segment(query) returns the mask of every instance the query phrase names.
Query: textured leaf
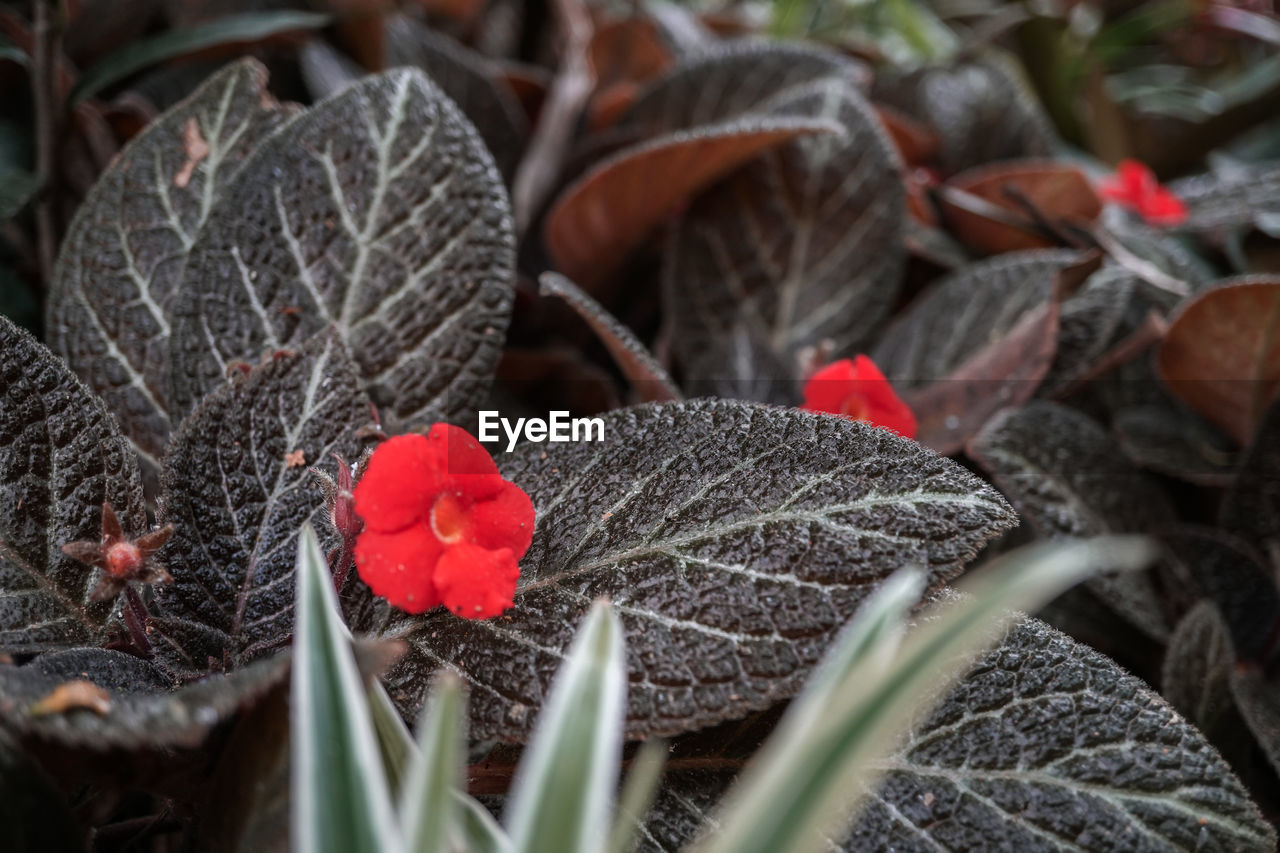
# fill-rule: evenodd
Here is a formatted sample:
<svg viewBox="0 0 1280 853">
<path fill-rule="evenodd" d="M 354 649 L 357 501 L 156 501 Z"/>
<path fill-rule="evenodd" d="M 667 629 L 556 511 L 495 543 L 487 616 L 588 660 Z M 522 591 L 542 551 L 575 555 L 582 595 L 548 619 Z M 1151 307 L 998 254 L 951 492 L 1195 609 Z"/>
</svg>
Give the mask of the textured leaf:
<svg viewBox="0 0 1280 853">
<path fill-rule="evenodd" d="M 882 768 L 886 775 L 841 849 L 851 851 L 1021 850 L 1126 853 L 1169 851 L 1270 851 L 1276 837 L 1228 766 L 1199 733 L 1145 685 L 1106 658 L 1034 619 L 1016 624 L 1000 646 L 983 658 Z M 722 775 L 669 777 L 646 829 L 642 849 L 673 851 L 697 829 L 729 780 Z"/>
<path fill-rule="evenodd" d="M 1049 369 L 1055 353 L 1058 323 L 1058 274 L 1087 257 L 1072 251 L 1035 250 L 1008 254 L 962 268 L 938 282 L 884 331 L 871 356 L 915 412 L 919 425 L 919 440 L 941 453 L 955 453 L 998 409 L 1030 399 Z"/>
<path fill-rule="evenodd" d="M 154 665 L 123 653 L 90 647 L 41 655 L 25 666 L 0 665 L 0 694 L 6 698 L 0 716 L 4 727 L 25 740 L 71 747 L 81 751 L 133 750 L 144 749 L 163 751 L 200 746 L 211 731 L 284 680 L 288 671 L 288 655 L 267 658 L 230 675 L 215 675 L 173 691 L 166 676 Z M 76 709 L 65 713 L 32 715 L 31 708 L 62 683 L 79 679 L 87 680 L 107 691 L 110 707 L 103 715 Z"/>
<path fill-rule="evenodd" d="M 869 105 L 852 85 L 836 77 L 797 90 L 773 115 L 792 113 L 823 118 L 839 123 L 842 133 L 798 140 L 771 151 L 697 199 L 672 228 L 663 259 L 664 298 L 673 326 L 674 352 L 687 381 L 732 384 L 757 377 L 756 363 L 776 359 L 794 376 L 799 373 L 798 351 L 830 339 L 834 356 L 849 355 L 864 347 L 890 308 L 899 288 L 904 260 L 905 195 L 897 173 L 898 158 Z M 767 398 L 784 401 L 793 390 L 784 383 Z"/>
<path fill-rule="evenodd" d="M 1119 266 L 1107 264 L 1088 277 L 1078 291 L 1064 299 L 1060 316 L 1057 352 L 1041 392 L 1051 395 L 1065 395 L 1075 385 L 1093 376 L 1121 346 L 1143 327 L 1155 305 L 1151 293 L 1131 271 Z"/>
<path fill-rule="evenodd" d="M 1274 236 L 1280 211 L 1280 165 L 1273 161 L 1233 168 L 1227 173 L 1214 172 L 1173 182 L 1169 187 L 1187 205 L 1188 215 L 1185 227 L 1198 231 L 1211 232 L 1219 236 L 1234 229 L 1258 227 Z"/>
<path fill-rule="evenodd" d="M 288 10 L 279 10 L 226 16 L 194 27 L 169 30 L 147 39 L 128 43 L 87 70 L 79 79 L 68 99 L 72 104 L 96 94 L 103 89 L 153 64 L 219 45 L 257 42 L 277 34 L 317 29 L 329 23 L 331 19 L 328 15 Z"/>
<path fill-rule="evenodd" d="M 488 60 L 445 36 L 433 32 L 417 21 L 404 15 L 396 15 L 387 20 L 387 60 L 389 66 L 408 65 L 424 70 L 447 96 L 452 99 L 473 123 L 506 180 L 511 180 L 523 150 L 528 123 L 519 102 L 504 84 L 497 82 L 495 69 L 489 67 Z"/>
<path fill-rule="evenodd" d="M 991 54 L 981 59 L 928 67 L 904 73 L 878 75 L 873 96 L 931 127 L 940 140 L 939 158 L 945 172 L 952 173 L 993 161 L 1047 156 L 1051 153 L 1054 138 L 1050 123 L 1014 63 L 1003 55 Z"/>
<path fill-rule="evenodd" d="M 254 152 L 199 234 L 183 277 L 188 285 L 174 307 L 172 358 L 175 410 L 184 412 L 221 383 L 228 361 L 257 358 L 264 349 L 298 345 L 323 328 L 336 325 L 374 402 L 402 418 L 429 421 L 456 419 L 466 414 L 487 385 L 500 349 L 512 301 L 513 235 L 509 204 L 499 176 L 476 133 L 454 105 L 418 70 L 400 69 L 367 78 L 298 117 Z"/>
<path fill-rule="evenodd" d="M 969 443 L 967 451 L 991 476 L 996 484 L 1037 532 L 1049 538 L 1079 537 L 1114 533 L 1150 531 L 1171 520 L 1174 514 L 1163 493 L 1118 450 L 1109 434 L 1087 415 L 1054 403 L 1040 401 L 996 415 Z M 1151 578 L 1147 574 L 1127 573 L 1088 580 L 1085 586 L 1108 608 L 1156 639 L 1167 636 L 1167 628 Z"/>
<path fill-rule="evenodd" d="M 1158 355 L 1158 368 L 1162 378 L 1176 395 L 1243 445 L 1248 444 L 1267 406 L 1280 395 L 1280 279 L 1253 277 L 1226 281 L 1185 303 L 1173 317 Z"/>
<path fill-rule="evenodd" d="M 954 464 L 886 431 L 844 419 L 726 401 L 700 401 L 635 407 L 605 415 L 605 442 L 528 445 L 500 458 L 503 474 L 529 492 L 538 514 L 533 543 L 523 562 L 515 609 L 500 620 L 459 620 L 442 612 L 401 619 L 383 631 L 409 640 L 411 651 L 387 675 L 388 691 L 405 712 L 417 712 L 428 672 L 443 662 L 458 667 L 470 683 L 473 738 L 524 738 L 581 613 L 599 596 L 612 600 L 626 628 L 630 671 L 629 737 L 673 733 L 740 716 L 793 694 L 838 628 L 877 582 L 905 564 L 923 564 L 933 587 L 954 576 L 985 542 L 1012 523 L 1008 508 L 994 492 Z"/>
<path fill-rule="evenodd" d="M 1280 489 L 1276 488 L 1280 480 L 1280 401 L 1276 401 L 1266 412 L 1252 443 L 1242 457 L 1234 480 L 1223 502 L 1220 521 L 1223 526 L 1237 532 L 1262 547 L 1270 547 L 1280 539 Z"/>
<path fill-rule="evenodd" d="M 219 72 L 139 134 L 109 166 L 80 207 L 64 241 L 50 290 L 47 330 L 50 345 L 104 399 L 139 452 L 149 479 L 158 478 L 160 461 L 171 427 L 168 391 L 170 308 L 189 249 L 219 196 L 257 144 L 283 121 L 289 110 L 282 110 L 265 90 L 266 70 L 254 60 L 244 59 Z"/>
<path fill-rule="evenodd" d="M 103 641 L 111 605 L 109 601 L 92 602 L 88 599 L 98 580 L 98 571 L 63 554 L 61 546 L 72 541 L 100 539 L 104 501 L 112 504 L 126 534 L 138 535 L 146 529 L 146 517 L 139 472 L 133 453 L 104 406 L 54 355 L 27 333 L 0 316 L 0 652 L 36 651 Z"/>
<path fill-rule="evenodd" d="M 624 150 L 598 164 L 563 192 L 547 215 L 544 238 L 558 269 L 596 289 L 617 270 L 630 253 L 640 246 L 658 224 L 699 193 L 768 150 L 803 137 L 840 131 L 836 124 L 825 119 L 754 117 L 672 133 Z"/>
<path fill-rule="evenodd" d="M 700 51 L 643 90 L 630 110 L 618 123 L 616 132 L 638 138 L 647 138 L 701 125 L 717 124 L 746 114 L 767 111 L 772 100 L 794 88 L 825 78 L 834 78 L 856 86 L 862 85 L 867 76 L 864 66 L 834 52 L 793 44 L 739 41 Z"/>
<path fill-rule="evenodd" d="M 166 464 L 162 517 L 178 528 L 161 555 L 174 579 L 156 595 L 161 614 L 153 640 L 176 667 L 203 670 L 209 656 L 237 663 L 253 657 L 255 652 L 287 641 L 293 629 L 294 562 L 298 532 L 307 520 L 319 523 L 324 499 L 306 465 L 327 463 L 332 452 L 351 460 L 360 456 L 355 431 L 369 421 L 369 405 L 340 342 L 333 334 L 322 334 L 297 353 L 277 356 L 209 396 L 176 431 Z M 305 465 L 296 465 L 285 457 L 301 450 Z"/>
<path fill-rule="evenodd" d="M 1230 688 L 1230 676 L 1236 661 L 1229 631 L 1221 613 L 1212 601 L 1203 601 L 1185 615 L 1172 633 L 1163 665 L 1161 683 L 1163 697 L 1201 731 L 1211 736 L 1221 730 L 1221 725 L 1233 709 Z"/>
</svg>

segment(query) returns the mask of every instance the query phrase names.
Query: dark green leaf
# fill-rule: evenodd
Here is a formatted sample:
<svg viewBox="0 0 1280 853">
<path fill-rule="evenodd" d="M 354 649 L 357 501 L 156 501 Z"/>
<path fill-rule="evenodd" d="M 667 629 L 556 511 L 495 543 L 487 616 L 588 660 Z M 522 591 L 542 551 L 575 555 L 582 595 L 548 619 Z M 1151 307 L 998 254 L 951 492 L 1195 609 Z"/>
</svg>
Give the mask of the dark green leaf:
<svg viewBox="0 0 1280 853">
<path fill-rule="evenodd" d="M 20 169 L 0 169 L 0 221 L 6 220 L 18 214 L 40 188 L 41 180 L 36 174 Z"/>
<path fill-rule="evenodd" d="M 178 528 L 161 555 L 175 580 L 156 596 L 161 614 L 153 641 L 173 666 L 202 671 L 209 656 L 237 664 L 288 640 L 293 629 L 294 570 L 298 532 L 307 520 L 319 524 L 325 501 L 307 465 L 328 465 L 332 452 L 354 460 L 360 453 L 354 431 L 369 421 L 369 405 L 339 340 L 333 334 L 321 334 L 296 353 L 280 354 L 209 396 L 176 430 L 166 463 L 161 516 Z"/>
<path fill-rule="evenodd" d="M 991 475 L 999 488 L 1040 534 L 1051 538 L 1092 536 L 1108 533 L 1147 532 L 1171 520 L 1174 514 L 1163 493 L 1119 451 L 1110 435 L 1087 415 L 1052 402 L 1036 401 L 1019 410 L 1007 410 L 993 418 L 969 444 L 968 453 Z M 1147 574 L 1129 573 L 1092 579 L 1085 583 L 1103 604 L 1159 640 L 1168 630 L 1152 580 Z"/>
<path fill-rule="evenodd" d="M 992 161 L 1047 156 L 1051 155 L 1054 137 L 1051 125 L 1015 63 L 1003 54 L 991 53 L 984 58 L 928 67 L 910 72 L 889 72 L 877 76 L 874 97 L 924 123 L 935 131 L 940 141 L 939 157 L 945 173 L 949 174 Z"/>
<path fill-rule="evenodd" d="M 1222 433 L 1188 410 L 1170 401 L 1165 404 L 1138 405 L 1120 409 L 1112 418 L 1112 428 L 1123 451 L 1140 467 L 1199 485 L 1218 487 L 1229 485 L 1234 476 L 1239 453 Z"/>
<path fill-rule="evenodd" d="M 513 233 L 508 201 L 498 173 L 474 130 L 458 110 L 421 71 L 402 68 L 365 79 L 296 118 L 254 152 L 197 237 L 184 276 L 185 287 L 173 310 L 174 347 L 171 351 L 176 411 L 188 412 L 201 397 L 224 382 L 225 364 L 236 359 L 256 360 L 264 350 L 298 345 L 329 325 L 337 327 L 374 402 L 398 417 L 429 422 L 473 416 L 471 407 L 486 388 L 500 351 L 512 301 Z"/>
<path fill-rule="evenodd" d="M 54 355 L 27 333 L 0 316 L 0 650 L 12 652 L 43 650 L 103 641 L 112 604 L 108 601 L 91 602 L 89 597 L 98 582 L 98 570 L 71 559 L 61 551 L 61 545 L 78 540 L 100 541 L 104 501 L 111 503 L 127 535 L 137 536 L 146 530 L 146 515 L 136 458 L 105 407 Z"/>
<path fill-rule="evenodd" d="M 1280 774 L 1280 689 L 1259 667 L 1238 667 L 1231 672 L 1231 688 L 1236 706 L 1273 769 Z"/>
<path fill-rule="evenodd" d="M 68 100 L 72 105 L 156 63 L 220 45 L 256 42 L 274 35 L 302 30 L 313 30 L 327 25 L 331 19 L 330 15 L 288 10 L 278 10 L 226 16 L 191 28 L 169 30 L 147 39 L 130 43 L 95 64 L 80 77 Z"/>
<path fill-rule="evenodd" d="M 25 666 L 0 665 L 0 693 L 6 700 L 0 712 L 4 727 L 28 741 L 56 744 L 84 751 L 131 750 L 144 749 L 162 751 L 199 747 L 214 728 L 230 719 L 237 711 L 249 706 L 284 679 L 288 671 L 288 655 L 278 655 L 228 675 L 215 675 L 173 691 L 166 676 L 154 665 L 119 652 L 92 648 L 68 650 L 40 656 Z M 88 680 L 108 692 L 109 709 L 102 716 L 84 708 L 57 713 L 35 713 L 32 708 L 60 685 L 73 680 Z"/>
<path fill-rule="evenodd" d="M 1147 687 L 1106 658 L 1034 619 L 1015 625 L 1001 645 L 983 658 L 883 767 L 886 775 L 847 840 L 837 848 L 850 851 L 893 850 L 902 853 L 935 853 L 939 850 L 1021 850 L 1117 853 L 1184 851 L 1269 851 L 1276 837 L 1228 766 L 1196 730 Z M 648 825 L 642 849 L 674 851 L 696 831 L 729 781 L 725 775 L 669 776 Z"/>
<path fill-rule="evenodd" d="M 997 410 L 1030 399 L 1049 369 L 1054 356 L 1059 319 L 1058 274 L 1086 259 L 1082 254 L 1066 250 L 1033 250 L 1009 253 L 956 270 L 925 293 L 883 333 L 871 356 L 915 412 L 919 425 L 919 441 L 941 453 L 955 453 Z"/>
<path fill-rule="evenodd" d="M 697 198 L 671 230 L 663 258 L 663 296 L 673 328 L 674 353 L 692 392 L 721 394 L 760 376 L 758 364 L 778 363 L 785 372 L 762 399 L 786 403 L 794 394 L 802 350 L 828 342 L 834 356 L 852 355 L 865 347 L 892 305 L 900 283 L 904 261 L 905 196 L 891 144 L 864 98 L 846 78 L 829 76 L 792 89 L 771 101 L 770 117 L 804 116 L 834 121 L 842 132 L 798 139 L 770 151 Z"/>
<path fill-rule="evenodd" d="M 1174 182 L 1169 186 L 1187 205 L 1188 217 L 1185 227 L 1198 231 L 1209 232 L 1220 238 L 1233 229 L 1258 227 L 1274 236 L 1275 218 L 1280 215 L 1280 163 L 1272 161 L 1238 166 L 1227 172 L 1214 172 Z"/>
<path fill-rule="evenodd" d="M 1224 618 L 1237 656 L 1244 661 L 1259 661 L 1267 654 L 1280 613 L 1280 597 L 1273 571 L 1263 555 L 1238 538 L 1220 529 L 1181 525 L 1162 532 L 1159 537 L 1167 553 L 1165 568 L 1170 578 L 1164 585 L 1186 610 L 1202 597 L 1213 603 Z"/>
<path fill-rule="evenodd" d="M 212 206 L 258 143 L 282 122 L 289 111 L 280 108 L 265 90 L 266 70 L 254 60 L 246 59 L 226 67 L 146 128 L 109 166 L 80 207 L 64 241 L 50 290 L 47 333 L 50 344 L 106 402 L 139 453 L 149 480 L 158 479 L 160 462 L 172 426 L 168 388 L 168 359 L 171 305 L 188 253 Z"/>
<path fill-rule="evenodd" d="M 488 66 L 488 60 L 446 36 L 433 32 L 416 20 L 403 15 L 396 15 L 387 20 L 387 61 L 389 66 L 413 66 L 425 71 L 447 96 L 452 99 L 473 123 L 506 180 L 511 180 L 523 150 L 528 122 L 518 101 L 496 78 L 496 71 Z"/>
<path fill-rule="evenodd" d="M 1229 717 L 1233 707 L 1229 683 L 1236 661 L 1230 635 L 1222 615 L 1212 601 L 1205 600 L 1188 612 L 1177 625 L 1170 639 L 1162 670 L 1161 684 L 1163 697 L 1201 731 L 1212 737 L 1221 732 L 1221 724 Z"/>
<path fill-rule="evenodd" d="M 637 407 L 605 415 L 605 442 L 527 445 L 499 459 L 504 475 L 529 493 L 538 512 L 533 544 L 524 559 L 515 609 L 500 620 L 461 620 L 441 611 L 392 623 L 386 631 L 410 641 L 410 653 L 387 674 L 388 690 L 403 710 L 417 712 L 428 673 L 443 662 L 458 667 L 471 684 L 472 736 L 517 741 L 525 736 L 582 613 L 601 595 L 614 602 L 627 631 L 630 678 L 629 737 L 686 731 L 765 707 L 794 694 L 837 630 L 877 582 L 906 564 L 925 566 L 931 587 L 953 577 L 984 543 L 1011 524 L 1009 508 L 992 490 L 955 464 L 886 431 L 841 418 L 725 401 L 697 401 Z"/>
</svg>

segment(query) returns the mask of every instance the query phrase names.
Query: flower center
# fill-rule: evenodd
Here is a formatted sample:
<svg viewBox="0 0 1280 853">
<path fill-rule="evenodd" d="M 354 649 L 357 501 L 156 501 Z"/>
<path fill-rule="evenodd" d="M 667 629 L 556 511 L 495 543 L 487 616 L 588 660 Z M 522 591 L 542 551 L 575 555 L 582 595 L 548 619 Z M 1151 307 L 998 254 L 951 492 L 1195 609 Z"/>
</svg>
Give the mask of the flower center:
<svg viewBox="0 0 1280 853">
<path fill-rule="evenodd" d="M 859 394 L 853 394 L 848 397 L 842 402 L 841 407 L 840 414 L 847 416 L 856 420 L 867 420 L 868 408 L 865 398 Z"/>
<path fill-rule="evenodd" d="M 439 496 L 433 505 L 430 516 L 431 527 L 437 538 L 441 541 L 447 543 L 453 543 L 461 540 L 464 534 L 465 522 L 465 515 L 454 495 L 446 493 Z"/>
<path fill-rule="evenodd" d="M 113 576 L 123 578 L 131 575 L 138 570 L 142 562 L 141 553 L 135 544 L 123 540 L 109 547 L 105 559 L 107 572 Z"/>
</svg>

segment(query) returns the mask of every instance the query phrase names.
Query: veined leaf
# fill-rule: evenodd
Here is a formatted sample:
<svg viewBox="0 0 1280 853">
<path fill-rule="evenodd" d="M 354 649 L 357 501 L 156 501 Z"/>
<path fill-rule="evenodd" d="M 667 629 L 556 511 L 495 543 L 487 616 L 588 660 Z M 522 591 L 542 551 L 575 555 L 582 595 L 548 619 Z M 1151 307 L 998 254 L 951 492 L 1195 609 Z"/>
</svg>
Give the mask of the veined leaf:
<svg viewBox="0 0 1280 853">
<path fill-rule="evenodd" d="M 998 410 L 1030 399 L 1053 362 L 1058 330 L 1058 274 L 1086 260 L 1085 254 L 1066 250 L 1033 250 L 1006 254 L 962 268 L 936 284 L 884 331 L 871 357 L 912 408 L 919 423 L 919 441 L 941 453 L 955 453 Z"/>
<path fill-rule="evenodd" d="M 904 260 L 905 194 L 897 173 L 898 157 L 869 105 L 850 82 L 830 76 L 794 89 L 769 112 L 772 117 L 809 116 L 834 122 L 842 132 L 796 140 L 770 151 L 697 199 L 671 229 L 663 260 L 664 303 L 674 324 L 673 347 L 687 382 L 706 383 L 716 391 L 757 375 L 758 349 L 785 365 L 791 379 L 798 375 L 798 351 L 830 340 L 836 357 L 863 350 L 897 294 Z M 785 379 L 766 399 L 785 402 L 794 389 Z"/>
<path fill-rule="evenodd" d="M 158 480 L 161 458 L 172 426 L 168 388 L 168 357 L 172 301 L 188 252 L 225 187 L 260 141 L 283 122 L 287 114 L 265 90 L 266 70 L 256 60 L 244 59 L 219 72 L 141 132 L 108 167 L 78 210 L 61 248 L 49 294 L 47 333 L 50 344 L 106 402 L 137 449 L 149 480 Z"/>
<path fill-rule="evenodd" d="M 1280 537 L 1280 495 L 1276 490 L 1275 485 L 1280 474 L 1280 399 L 1267 409 L 1248 448 L 1242 456 L 1234 479 L 1223 502 L 1220 521 L 1223 526 L 1238 533 L 1263 548 L 1268 547 Z"/>
<path fill-rule="evenodd" d="M 892 849 L 901 853 L 935 853 L 939 850 L 1031 850 L 1067 853 L 1161 853 L 1165 851 L 1270 851 L 1276 837 L 1233 772 L 1206 740 L 1153 691 L 1100 654 L 1035 619 L 1024 619 L 1009 630 L 1000 644 L 974 664 L 928 719 L 917 725 L 892 757 L 878 765 L 884 776 L 847 838 L 833 840 L 834 849 L 854 852 Z M 646 829 L 644 851 L 677 851 L 712 812 L 731 776 L 670 774 Z"/>
<path fill-rule="evenodd" d="M 1165 698 L 1201 731 L 1211 736 L 1220 733 L 1223 721 L 1233 709 L 1229 680 L 1236 663 L 1236 657 L 1226 623 L 1216 604 L 1209 600 L 1202 600 L 1180 620 L 1171 636 L 1162 669 L 1161 688 Z"/>
<path fill-rule="evenodd" d="M 139 472 L 133 453 L 104 405 L 58 359 L 26 332 L 0 316 L 0 651 L 10 652 L 47 650 L 103 641 L 112 603 L 89 600 L 98 580 L 98 570 L 73 560 L 60 549 L 71 541 L 100 539 L 104 502 L 110 502 L 126 534 L 137 536 L 146 530 L 146 517 Z"/>
<path fill-rule="evenodd" d="M 625 651 L 622 624 L 607 602 L 592 607 L 554 680 L 532 736 L 518 765 L 504 819 L 515 849 L 523 853 L 591 853 L 607 837 L 621 754 L 623 727 L 627 698 Z"/>
<path fill-rule="evenodd" d="M 354 431 L 369 421 L 369 404 L 337 337 L 326 332 L 295 353 L 280 354 L 209 396 L 176 431 L 164 471 L 163 519 L 175 523 L 177 530 L 161 554 L 175 580 L 156 595 L 162 617 L 154 621 L 157 649 L 177 667 L 204 670 L 209 656 L 237 664 L 286 641 L 294 627 L 294 553 L 299 529 L 306 521 L 318 522 L 325 501 L 307 466 L 326 465 L 334 452 L 353 460 L 360 454 Z"/>
<path fill-rule="evenodd" d="M 528 122 L 518 101 L 508 87 L 497 81 L 497 70 L 489 67 L 489 60 L 448 37 L 431 30 L 415 19 L 402 14 L 389 17 L 386 24 L 388 66 L 409 65 L 425 71 L 447 96 L 451 98 L 474 125 L 505 179 L 510 181 L 523 151 Z"/>
<path fill-rule="evenodd" d="M 949 174 L 993 161 L 1050 156 L 1055 132 L 1015 62 L 1002 53 L 990 52 L 981 58 L 931 66 L 903 73 L 884 73 L 877 76 L 873 96 L 934 129 L 940 141 L 939 156 L 944 172 Z"/>
<path fill-rule="evenodd" d="M 872 597 L 825 662 L 834 672 L 813 688 L 802 692 L 726 799 L 713 823 L 716 828 L 695 848 L 708 853 L 765 853 L 775 850 L 817 851 L 829 837 L 842 834 L 860 798 L 850 788 L 873 786 L 882 762 L 932 698 L 962 675 L 966 662 L 989 643 L 996 628 L 1018 618 L 1012 609 L 1039 606 L 1100 567 L 1134 570 L 1154 557 L 1154 549 L 1143 540 L 1104 539 L 1066 545 L 1040 545 L 1008 554 L 960 582 L 972 594 L 931 608 L 905 640 L 880 626 L 887 619 L 901 628 L 910 599 L 902 594 Z"/>
<path fill-rule="evenodd" d="M 325 853 L 395 853 L 405 848 L 398 831 L 363 688 L 351 648 L 351 639 L 339 613 L 328 565 L 312 527 L 308 523 L 297 538 L 297 626 L 291 694 L 292 843 L 295 849 Z"/>
<path fill-rule="evenodd" d="M 284 680 L 289 670 L 289 656 L 280 654 L 228 675 L 214 675 L 174 690 L 168 677 L 150 662 L 119 652 L 98 648 L 81 648 L 44 654 L 24 666 L 0 665 L 0 691 L 7 699 L 0 713 L 3 728 L 29 742 L 79 750 L 81 754 L 98 752 L 119 757 L 119 751 L 155 751 L 172 761 L 176 750 L 200 748 L 208 734 Z M 77 680 L 87 681 L 105 691 L 107 707 L 104 713 L 38 713 L 34 709 L 60 685 Z"/>
<path fill-rule="evenodd" d="M 399 418 L 432 422 L 472 416 L 471 406 L 486 387 L 499 354 L 512 302 L 513 232 L 508 199 L 492 160 L 475 131 L 453 103 L 419 70 L 399 69 L 364 79 L 299 116 L 256 150 L 197 236 L 183 279 L 190 283 L 174 306 L 172 359 L 175 411 L 187 412 L 202 396 L 222 384 L 227 363 L 240 359 L 256 360 L 263 350 L 295 346 L 331 325 L 343 339 L 374 402 Z"/>
<path fill-rule="evenodd" d="M 627 733 L 631 738 L 682 732 L 746 714 L 793 695 L 840 626 L 876 584 L 905 564 L 924 565 L 931 588 L 949 580 L 990 539 L 1014 523 L 1009 507 L 992 489 L 954 463 L 886 431 L 841 418 L 727 401 L 694 401 L 636 407 L 606 414 L 604 442 L 526 445 L 498 458 L 503 474 L 530 494 L 538 514 L 533 542 L 524 559 L 513 611 L 496 620 L 460 620 L 442 612 L 394 620 L 383 632 L 409 641 L 411 649 L 387 674 L 388 691 L 403 711 L 418 713 L 425 676 L 443 661 L 456 666 L 471 686 L 471 736 L 522 740 L 571 639 L 574 623 L 595 598 L 612 600 L 628 633 L 630 693 Z"/>
<path fill-rule="evenodd" d="M 1256 227 L 1274 236 L 1280 225 L 1280 164 L 1272 161 L 1253 164 L 1179 180 L 1170 184 L 1170 189 L 1186 204 L 1188 211 L 1187 228 L 1221 237 L 1236 229 Z"/>
<path fill-rule="evenodd" d="M 1109 433 L 1085 414 L 1055 403 L 1036 401 L 1022 408 L 1008 410 L 995 416 L 968 445 L 968 452 L 991 477 L 1019 511 L 1041 535 L 1051 538 L 1072 538 L 1114 533 L 1150 532 L 1173 519 L 1173 511 L 1163 492 L 1119 451 Z M 1086 587 L 1102 604 L 1158 640 L 1167 636 L 1168 628 L 1151 579 L 1145 572 L 1090 578 Z"/>
</svg>

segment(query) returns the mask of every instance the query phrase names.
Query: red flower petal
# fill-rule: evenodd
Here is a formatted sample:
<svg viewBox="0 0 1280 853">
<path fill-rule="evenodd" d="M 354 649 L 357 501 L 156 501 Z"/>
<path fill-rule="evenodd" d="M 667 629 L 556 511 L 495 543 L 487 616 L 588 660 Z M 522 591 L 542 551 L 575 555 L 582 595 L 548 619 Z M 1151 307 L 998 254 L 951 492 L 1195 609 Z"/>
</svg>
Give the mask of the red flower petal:
<svg viewBox="0 0 1280 853">
<path fill-rule="evenodd" d="M 447 549 L 437 564 L 436 582 L 445 606 L 460 617 L 481 619 L 497 616 L 512 606 L 519 573 L 517 560 L 508 548 L 491 550 L 468 544 L 458 544 Z"/>
<path fill-rule="evenodd" d="M 857 378 L 853 362 L 848 359 L 843 359 L 827 365 L 814 373 L 805 384 L 803 391 L 804 402 L 801 407 L 806 410 L 832 413 L 839 413 L 852 388 L 852 382 Z"/>
<path fill-rule="evenodd" d="M 424 524 L 417 524 L 396 533 L 387 534 L 366 530 L 359 536 L 354 550 L 356 568 L 360 577 L 375 594 L 388 600 L 392 605 L 411 613 L 420 613 L 439 605 L 441 601 L 434 577 L 443 546 Z"/>
<path fill-rule="evenodd" d="M 1118 164 L 1115 176 L 1099 183 L 1099 192 L 1104 198 L 1132 209 L 1150 223 L 1160 225 L 1177 225 L 1185 221 L 1187 213 L 1184 203 L 1174 194 L 1160 185 L 1154 173 L 1144 163 L 1129 159 Z"/>
<path fill-rule="evenodd" d="M 528 495 L 516 485 L 503 481 L 501 490 L 493 498 L 476 503 L 467 514 L 467 537 L 470 542 L 488 549 L 508 548 L 516 560 L 522 558 L 528 549 L 533 535 L 535 512 L 532 502 Z"/>
<path fill-rule="evenodd" d="M 431 506 L 431 497 L 440 485 L 439 465 L 427 437 L 415 434 L 392 437 L 379 445 L 370 459 L 366 471 L 353 491 L 356 511 L 369 529 L 379 532 L 392 533 L 426 520 Z"/>
<path fill-rule="evenodd" d="M 888 429 L 908 438 L 916 437 L 917 424 L 914 414 L 901 399 L 875 363 L 865 355 L 859 355 L 853 360 L 845 359 L 831 364 L 814 374 L 805 385 L 803 409 L 846 416 Z"/>
</svg>

